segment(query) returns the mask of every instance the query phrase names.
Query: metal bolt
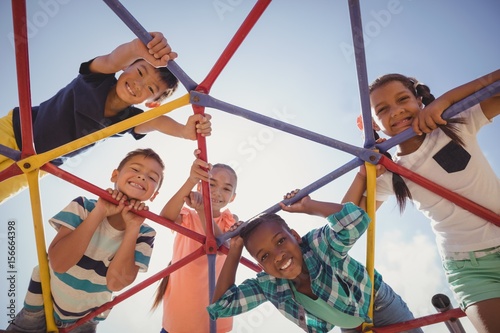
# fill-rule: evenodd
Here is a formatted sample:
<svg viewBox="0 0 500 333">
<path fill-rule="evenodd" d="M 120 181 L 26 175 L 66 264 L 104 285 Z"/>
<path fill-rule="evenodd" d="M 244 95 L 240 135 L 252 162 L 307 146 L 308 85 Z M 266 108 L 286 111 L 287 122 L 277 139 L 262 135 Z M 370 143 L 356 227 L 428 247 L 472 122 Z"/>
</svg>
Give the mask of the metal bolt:
<svg viewBox="0 0 500 333">
<path fill-rule="evenodd" d="M 24 163 L 23 166 L 25 169 L 29 169 L 31 166 L 31 164 L 29 163 Z"/>
</svg>

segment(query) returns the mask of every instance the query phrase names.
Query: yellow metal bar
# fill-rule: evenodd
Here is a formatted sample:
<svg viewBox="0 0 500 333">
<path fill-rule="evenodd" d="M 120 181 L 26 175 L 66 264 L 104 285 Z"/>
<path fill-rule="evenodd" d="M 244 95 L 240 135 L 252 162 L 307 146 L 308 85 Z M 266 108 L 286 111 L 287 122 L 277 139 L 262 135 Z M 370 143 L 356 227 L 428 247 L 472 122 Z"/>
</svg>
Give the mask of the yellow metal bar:
<svg viewBox="0 0 500 333">
<path fill-rule="evenodd" d="M 92 133 L 83 137 L 43 153 L 30 156 L 17 162 L 19 166 L 25 173 L 41 167 L 46 163 L 68 153 L 95 142 L 121 132 L 169 112 L 173 110 L 189 104 L 190 100 L 189 94 L 185 94 L 184 96 L 165 104 L 125 120 L 113 125 Z"/>
<path fill-rule="evenodd" d="M 40 198 L 39 185 L 39 169 L 36 169 L 26 174 L 28 182 L 30 195 L 34 228 L 37 254 L 40 272 L 41 283 L 43 300 L 47 326 L 47 332 L 58 332 L 53 315 L 53 306 L 50 287 L 50 277 L 46 247 Z"/>
<path fill-rule="evenodd" d="M 371 299 L 369 309 L 369 317 L 373 319 L 374 295 L 375 297 L 374 286 L 374 275 L 375 247 L 375 237 L 376 215 L 376 165 L 366 162 L 365 164 L 367 175 L 367 194 L 366 205 L 367 213 L 371 220 L 367 230 L 366 268 L 368 272 L 371 282 L 372 280 Z M 372 332 L 370 328 L 373 327 L 373 324 L 365 324 L 363 328 L 363 332 Z"/>
</svg>

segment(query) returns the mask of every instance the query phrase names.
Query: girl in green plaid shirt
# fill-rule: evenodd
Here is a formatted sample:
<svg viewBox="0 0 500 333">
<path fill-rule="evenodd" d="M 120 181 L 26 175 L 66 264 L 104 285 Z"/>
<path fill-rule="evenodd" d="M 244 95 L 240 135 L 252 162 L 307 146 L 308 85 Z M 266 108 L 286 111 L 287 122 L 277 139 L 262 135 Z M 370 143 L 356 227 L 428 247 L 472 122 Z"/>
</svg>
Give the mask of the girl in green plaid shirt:
<svg viewBox="0 0 500 333">
<path fill-rule="evenodd" d="M 250 310 L 265 302 L 269 301 L 287 318 L 307 332 L 328 332 L 336 326 L 341 327 L 343 333 L 356 332 L 364 322 L 371 323 L 372 319 L 368 315 L 372 282 L 365 267 L 347 254 L 350 249 L 367 228 L 370 220 L 367 214 L 360 208 L 351 203 L 341 204 L 316 201 L 307 196 L 288 207 L 281 202 L 281 209 L 290 212 L 299 212 L 326 218 L 327 224 L 300 237 L 295 230 L 291 229 L 281 217 L 275 214 L 264 214 L 250 221 L 241 231 L 239 235 L 232 238 L 228 255 L 217 283 L 213 298 L 214 302 L 207 308 L 212 319 L 237 315 Z M 383 326 L 413 319 L 413 315 L 404 302 L 383 280 L 379 273 L 375 271 L 375 293 L 373 322 L 375 326 Z M 236 287 L 235 277 L 243 245 L 264 270 Z M 415 329 L 407 332 L 422 333 L 422 329 Z M 287 194 L 288 198 L 293 197 L 298 191 Z"/>
</svg>

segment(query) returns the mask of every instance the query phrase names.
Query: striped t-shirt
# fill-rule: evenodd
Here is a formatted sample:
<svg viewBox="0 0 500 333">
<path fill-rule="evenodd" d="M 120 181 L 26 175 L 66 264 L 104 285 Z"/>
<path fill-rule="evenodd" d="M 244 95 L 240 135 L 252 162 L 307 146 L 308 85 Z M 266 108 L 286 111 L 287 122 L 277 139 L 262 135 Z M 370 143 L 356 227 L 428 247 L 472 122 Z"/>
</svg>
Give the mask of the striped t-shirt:
<svg viewBox="0 0 500 333">
<path fill-rule="evenodd" d="M 105 218 L 99 225 L 93 235 L 84 254 L 77 264 L 64 273 L 57 273 L 50 269 L 51 281 L 51 291 L 54 304 L 54 314 L 56 319 L 66 323 L 76 321 L 103 304 L 111 300 L 112 292 L 107 288 L 106 277 L 107 270 L 123 239 L 124 231 L 113 228 Z M 62 226 L 74 230 L 84 221 L 95 206 L 96 200 L 79 197 L 74 200 L 63 210 L 50 219 L 49 223 L 57 230 Z M 140 271 L 146 271 L 148 267 L 155 237 L 156 231 L 146 224 L 142 224 L 137 238 L 135 252 L 135 262 Z M 25 302 L 25 307 L 32 310 L 42 309 L 43 303 L 41 295 L 40 281 L 38 269 L 35 268 Z M 105 320 L 109 310 L 94 319 Z"/>
</svg>

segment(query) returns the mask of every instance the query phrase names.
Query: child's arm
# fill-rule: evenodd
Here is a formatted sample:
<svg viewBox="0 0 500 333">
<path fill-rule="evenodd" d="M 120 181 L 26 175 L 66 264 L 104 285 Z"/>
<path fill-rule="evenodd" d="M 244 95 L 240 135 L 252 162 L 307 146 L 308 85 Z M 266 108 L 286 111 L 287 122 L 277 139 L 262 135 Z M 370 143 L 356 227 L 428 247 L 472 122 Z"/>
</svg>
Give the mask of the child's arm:
<svg viewBox="0 0 500 333">
<path fill-rule="evenodd" d="M 135 279 L 140 268 L 136 265 L 135 256 L 136 245 L 141 226 L 145 218 L 138 215 L 132 212 L 131 209 L 140 210 L 148 210 L 148 207 L 143 203 L 139 201 L 131 200 L 129 205 L 122 209 L 121 216 L 125 224 L 125 230 L 123 239 L 117 251 L 108 268 L 106 276 L 107 287 L 112 291 L 119 291 L 131 284 Z"/>
<path fill-rule="evenodd" d="M 366 211 L 366 197 L 364 194 L 367 188 L 366 172 L 366 168 L 363 164 L 359 170 L 354 179 L 351 185 L 345 194 L 342 200 L 342 203 L 352 202 L 353 203 L 361 208 Z M 377 165 L 377 177 L 386 172 L 386 168 L 381 165 Z M 382 205 L 383 201 L 376 201 L 376 207 L 377 209 Z"/>
<path fill-rule="evenodd" d="M 229 251 L 217 281 L 213 297 L 211 302 L 213 303 L 220 299 L 224 294 L 231 286 L 235 284 L 236 274 L 238 266 L 242 253 L 244 244 L 243 243 L 243 239 L 238 235 L 231 238 L 230 243 Z M 241 223 L 237 223 L 231 227 L 231 231 L 235 230 Z"/>
<path fill-rule="evenodd" d="M 177 54 L 171 50 L 171 48 L 162 33 L 158 32 L 152 32 L 150 33 L 153 38 L 146 46 L 139 39 L 135 39 L 130 42 L 122 44 L 116 48 L 109 54 L 96 57 L 90 64 L 90 70 L 95 73 L 112 74 L 125 69 L 138 59 L 143 59 L 155 67 L 162 67 L 167 65 L 168 61 L 176 58 Z"/>
<path fill-rule="evenodd" d="M 84 254 L 95 231 L 99 224 L 103 221 L 105 217 L 117 214 L 123 209 L 126 198 L 123 194 L 117 191 L 111 191 L 113 198 L 119 201 L 118 205 L 111 204 L 103 199 L 99 198 L 94 209 L 89 214 L 85 220 L 77 227 L 73 230 L 63 226 L 60 227 L 57 234 L 50 244 L 48 251 L 48 255 L 51 267 L 55 272 L 64 273 L 70 268 L 77 264 Z"/>
<path fill-rule="evenodd" d="M 185 125 L 179 123 L 170 117 L 163 115 L 153 119 L 134 127 L 134 132 L 138 134 L 145 134 L 153 131 L 157 131 L 167 135 L 178 137 L 191 140 L 196 140 L 198 133 L 205 137 L 211 135 L 211 121 L 210 123 L 211 116 L 208 114 L 203 115 L 199 114 L 194 114 L 189 117 Z"/>
<path fill-rule="evenodd" d="M 206 170 L 210 168 L 210 164 L 198 158 L 193 162 L 193 164 L 191 168 L 190 175 L 186 181 L 181 187 L 174 195 L 166 204 L 162 210 L 160 215 L 166 218 L 179 224 L 181 223 L 180 212 L 184 204 L 189 198 L 192 189 L 200 180 L 209 181 L 209 176 Z M 195 151 L 195 157 L 201 152 L 198 150 Z"/>
<path fill-rule="evenodd" d="M 280 203 L 281 208 L 285 211 L 290 212 L 295 212 L 318 216 L 322 217 L 326 217 L 334 213 L 341 211 L 343 206 L 342 204 L 312 200 L 309 196 L 305 196 L 300 200 L 289 206 L 287 206 L 281 202 Z M 297 189 L 283 196 L 287 199 L 294 197 L 299 190 Z"/>
<path fill-rule="evenodd" d="M 413 129 L 417 134 L 428 133 L 437 128 L 438 125 L 445 125 L 446 121 L 441 118 L 442 113 L 450 106 L 468 96 L 493 83 L 500 80 L 500 70 L 497 70 L 491 73 L 465 84 L 451 90 L 439 97 L 423 109 L 413 121 Z M 480 104 L 484 114 L 490 120 L 500 113 L 500 93 L 481 102 Z"/>
</svg>

